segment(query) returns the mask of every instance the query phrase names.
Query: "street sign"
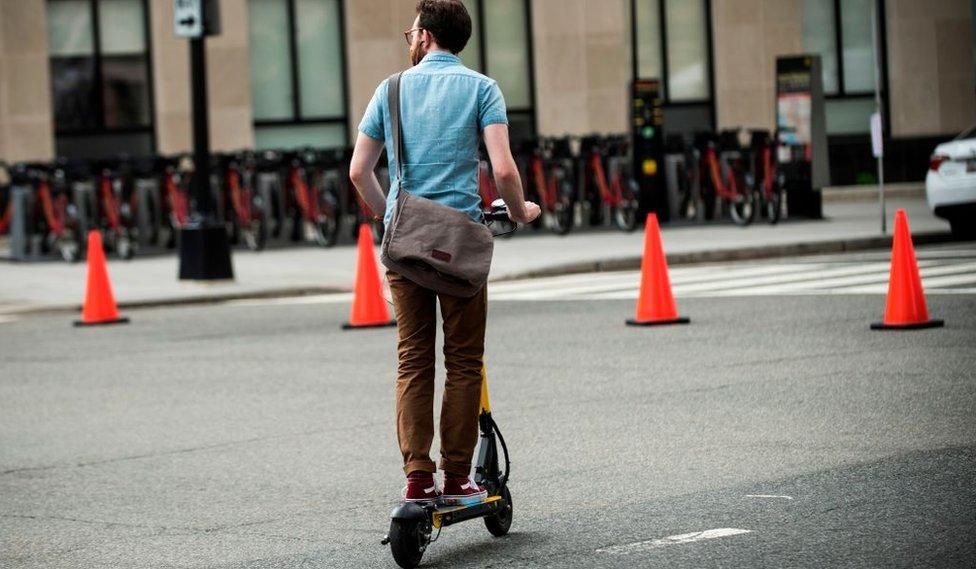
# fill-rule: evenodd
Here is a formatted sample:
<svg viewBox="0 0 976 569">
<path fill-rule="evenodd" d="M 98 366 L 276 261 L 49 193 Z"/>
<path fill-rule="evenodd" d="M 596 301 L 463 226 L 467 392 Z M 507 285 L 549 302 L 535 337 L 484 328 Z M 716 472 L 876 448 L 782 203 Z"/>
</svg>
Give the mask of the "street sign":
<svg viewBox="0 0 976 569">
<path fill-rule="evenodd" d="M 870 127 L 872 146 L 872 153 L 875 158 L 879 158 L 883 157 L 883 146 L 881 114 L 877 112 L 873 112 L 870 118 Z"/>
<path fill-rule="evenodd" d="M 204 28 L 203 0 L 174 0 L 174 17 L 175 35 L 179 37 L 190 38 L 198 38 L 203 36 Z"/>
</svg>

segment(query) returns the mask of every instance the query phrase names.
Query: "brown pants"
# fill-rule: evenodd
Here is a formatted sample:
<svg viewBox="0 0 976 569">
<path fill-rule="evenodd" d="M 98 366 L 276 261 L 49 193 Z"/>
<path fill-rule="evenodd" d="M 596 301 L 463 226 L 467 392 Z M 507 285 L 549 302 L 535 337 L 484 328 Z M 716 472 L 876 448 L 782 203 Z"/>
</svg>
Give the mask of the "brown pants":
<svg viewBox="0 0 976 569">
<path fill-rule="evenodd" d="M 436 301 L 440 301 L 444 335 L 444 352 L 447 374 L 440 417 L 441 469 L 450 474 L 468 476 L 478 436 L 478 426 L 487 304 L 485 289 L 468 299 L 440 294 L 421 286 L 390 270 L 387 275 L 393 298 L 398 330 L 398 368 L 396 384 L 396 411 L 398 440 L 404 463 L 404 472 L 421 471 L 435 472 L 436 468 L 429 455 L 434 433 L 433 417 L 436 325 Z"/>
</svg>

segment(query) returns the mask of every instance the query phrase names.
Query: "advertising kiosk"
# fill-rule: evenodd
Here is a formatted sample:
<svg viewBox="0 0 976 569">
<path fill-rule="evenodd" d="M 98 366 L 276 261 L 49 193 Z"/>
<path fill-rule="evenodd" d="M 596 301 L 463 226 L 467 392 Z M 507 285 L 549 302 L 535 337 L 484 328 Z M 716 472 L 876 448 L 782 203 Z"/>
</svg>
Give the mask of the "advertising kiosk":
<svg viewBox="0 0 976 569">
<path fill-rule="evenodd" d="M 785 173 L 786 189 L 787 215 L 814 218 L 822 218 L 822 189 L 829 184 L 829 160 L 827 143 L 825 107 L 820 57 L 816 55 L 799 55 L 776 58 L 776 112 L 778 159 L 779 168 Z"/>
</svg>

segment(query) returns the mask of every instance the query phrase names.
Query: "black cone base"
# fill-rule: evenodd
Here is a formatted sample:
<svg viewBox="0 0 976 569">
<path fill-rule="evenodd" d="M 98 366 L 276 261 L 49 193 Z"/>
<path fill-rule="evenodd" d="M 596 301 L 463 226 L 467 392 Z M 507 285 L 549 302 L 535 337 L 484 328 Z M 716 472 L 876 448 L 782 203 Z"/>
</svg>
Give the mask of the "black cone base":
<svg viewBox="0 0 976 569">
<path fill-rule="evenodd" d="M 385 322 L 373 324 L 366 324 L 358 325 L 349 323 L 345 323 L 341 326 L 343 330 L 358 329 L 367 329 L 376 328 L 395 327 L 397 322 L 393 321 L 388 321 L 390 322 Z"/>
<path fill-rule="evenodd" d="M 924 322 L 907 324 L 893 325 L 884 324 L 883 322 L 877 323 L 872 323 L 870 327 L 873 330 L 908 330 L 917 329 L 936 328 L 944 326 L 944 320 L 934 319 Z"/>
<path fill-rule="evenodd" d="M 92 322 L 74 321 L 73 324 L 76 327 L 87 327 L 129 323 L 129 318 L 125 317 L 121 317 L 121 318 L 96 322 Z"/>
<path fill-rule="evenodd" d="M 690 319 L 686 317 L 679 317 L 674 319 L 644 321 L 640 321 L 633 319 L 626 320 L 626 324 L 629 326 L 638 326 L 642 327 L 657 326 L 676 324 L 686 324 L 690 323 Z"/>
</svg>

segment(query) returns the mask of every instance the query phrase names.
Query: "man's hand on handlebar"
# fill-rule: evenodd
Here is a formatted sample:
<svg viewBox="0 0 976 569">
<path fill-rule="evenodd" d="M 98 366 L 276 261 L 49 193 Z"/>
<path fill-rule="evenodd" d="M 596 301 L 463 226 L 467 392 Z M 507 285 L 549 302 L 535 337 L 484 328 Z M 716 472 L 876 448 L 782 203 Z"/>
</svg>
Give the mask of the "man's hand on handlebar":
<svg viewBox="0 0 976 569">
<path fill-rule="evenodd" d="M 529 201 L 525 201 L 523 210 L 520 212 L 514 212 L 510 207 L 508 211 L 509 218 L 514 222 L 524 224 L 532 223 L 541 213 L 541 209 L 536 203 Z"/>
</svg>

